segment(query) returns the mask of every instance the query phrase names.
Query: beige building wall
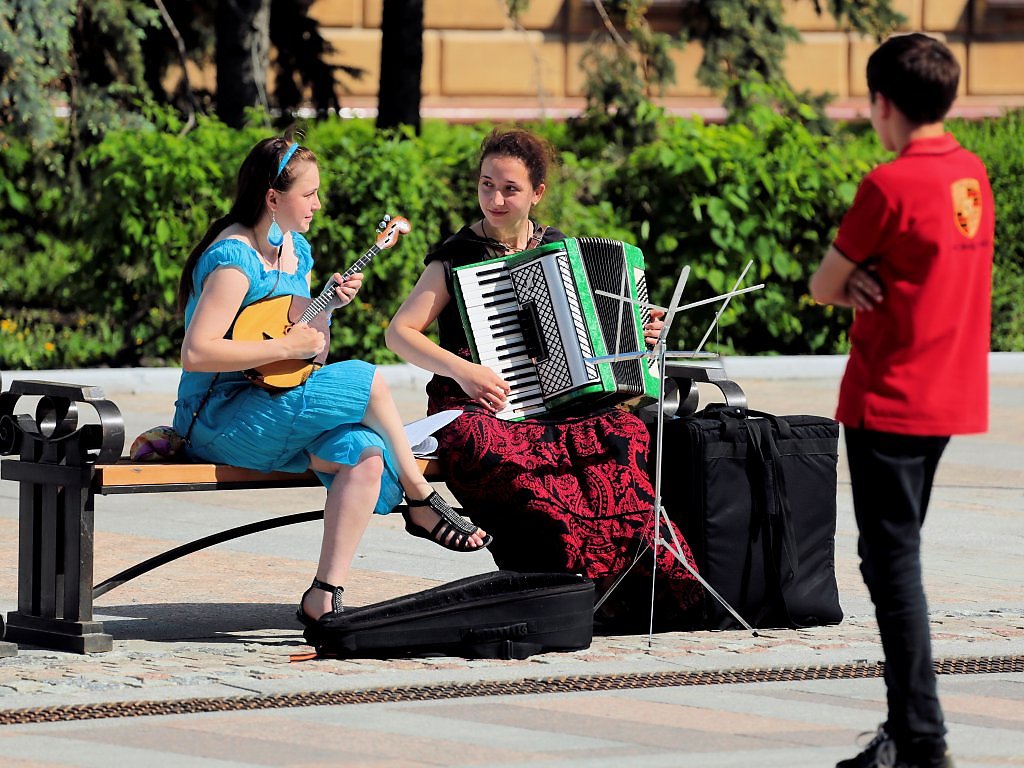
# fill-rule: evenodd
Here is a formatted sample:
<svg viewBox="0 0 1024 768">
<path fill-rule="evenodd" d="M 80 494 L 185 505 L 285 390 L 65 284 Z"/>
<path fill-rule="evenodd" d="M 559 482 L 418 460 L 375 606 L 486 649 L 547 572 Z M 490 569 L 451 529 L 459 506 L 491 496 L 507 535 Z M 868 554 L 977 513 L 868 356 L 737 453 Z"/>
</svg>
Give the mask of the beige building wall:
<svg viewBox="0 0 1024 768">
<path fill-rule="evenodd" d="M 422 84 L 424 114 L 459 119 L 560 116 L 580 110 L 585 76 L 580 61 L 590 36 L 602 25 L 592 0 L 531 0 L 519 26 L 506 17 L 506 0 L 424 0 L 424 57 Z M 907 18 L 903 31 L 923 31 L 945 39 L 964 68 L 957 109 L 964 114 L 996 113 L 1001 107 L 1024 105 L 1024 0 L 893 0 L 894 7 Z M 840 28 L 832 16 L 816 14 L 812 0 L 784 0 L 787 21 L 801 31 L 802 42 L 789 45 L 784 65 L 787 76 L 797 88 L 834 95 L 834 111 L 845 116 L 866 115 L 868 99 L 863 67 L 876 42 Z M 342 75 L 342 103 L 355 111 L 374 112 L 380 65 L 380 30 L 383 0 L 315 0 L 309 10 L 334 48 L 333 62 L 362 68 L 366 73 L 360 80 Z M 673 54 L 677 80 L 659 100 L 675 112 L 721 113 L 718 99 L 695 79 L 703 52 L 696 42 Z M 671 32 L 682 0 L 657 0 L 647 16 L 658 29 Z"/>
</svg>

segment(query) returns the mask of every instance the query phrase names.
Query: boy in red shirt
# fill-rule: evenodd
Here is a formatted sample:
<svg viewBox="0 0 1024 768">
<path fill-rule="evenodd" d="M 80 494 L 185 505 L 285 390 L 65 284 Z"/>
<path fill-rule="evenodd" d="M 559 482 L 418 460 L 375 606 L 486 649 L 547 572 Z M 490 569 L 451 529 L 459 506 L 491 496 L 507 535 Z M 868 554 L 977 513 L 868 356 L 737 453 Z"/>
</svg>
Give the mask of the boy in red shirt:
<svg viewBox="0 0 1024 768">
<path fill-rule="evenodd" d="M 855 307 L 850 356 L 840 389 L 837 417 L 843 424 L 859 538 L 860 567 L 875 607 L 885 660 L 888 715 L 873 741 L 856 757 L 839 762 L 836 768 L 914 768 L 951 767 L 931 656 L 928 610 L 921 577 L 920 535 L 938 462 L 951 435 L 986 431 L 988 416 L 988 366 L 994 219 L 994 203 L 984 164 L 944 130 L 943 119 L 955 99 L 960 69 L 944 44 L 919 33 L 890 38 L 872 54 L 867 65 L 872 125 L 885 148 L 899 155 L 865 176 L 834 242 L 810 281 L 811 294 L 817 302 Z"/>
</svg>

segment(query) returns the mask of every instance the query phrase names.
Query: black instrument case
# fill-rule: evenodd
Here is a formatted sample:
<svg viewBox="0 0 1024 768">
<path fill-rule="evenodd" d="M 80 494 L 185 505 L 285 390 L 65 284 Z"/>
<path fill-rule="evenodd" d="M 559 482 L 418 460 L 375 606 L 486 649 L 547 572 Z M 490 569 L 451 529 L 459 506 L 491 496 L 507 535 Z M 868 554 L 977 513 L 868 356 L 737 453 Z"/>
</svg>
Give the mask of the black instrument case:
<svg viewBox="0 0 1024 768">
<path fill-rule="evenodd" d="M 576 574 L 496 571 L 459 580 L 413 594 L 361 607 L 346 608 L 340 616 L 306 627 L 305 638 L 320 654 L 342 657 L 393 657 L 442 655 L 475 658 L 522 659 L 537 653 L 585 649 L 591 644 L 593 633 L 594 583 Z"/>
<path fill-rule="evenodd" d="M 800 627 L 840 623 L 842 618 L 834 567 L 837 496 L 838 423 L 830 418 L 808 415 L 778 416 L 741 407 L 714 404 L 693 415 L 666 420 L 664 425 L 662 502 L 670 518 L 679 526 L 694 553 L 700 574 L 752 627 Z M 704 626 L 709 629 L 740 628 L 740 624 L 715 598 L 705 595 Z"/>
</svg>

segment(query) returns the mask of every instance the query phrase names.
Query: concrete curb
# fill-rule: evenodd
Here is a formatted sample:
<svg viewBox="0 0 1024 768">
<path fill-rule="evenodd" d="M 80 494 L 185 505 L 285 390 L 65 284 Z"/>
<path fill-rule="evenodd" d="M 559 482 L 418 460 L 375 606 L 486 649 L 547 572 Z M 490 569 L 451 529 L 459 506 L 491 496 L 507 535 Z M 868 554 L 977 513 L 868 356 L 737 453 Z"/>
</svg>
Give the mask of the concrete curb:
<svg viewBox="0 0 1024 768">
<path fill-rule="evenodd" d="M 28 371 L 3 371 L 4 384 L 17 380 L 35 380 L 54 381 L 100 387 L 109 392 L 137 394 L 145 393 L 175 395 L 181 368 L 112 368 Z M 770 356 L 724 357 L 723 363 L 729 376 L 735 380 L 754 379 L 813 379 L 840 378 L 848 358 L 844 355 L 821 355 L 817 356 Z M 389 386 L 423 388 L 432 374 L 410 364 L 380 366 Z M 990 356 L 990 372 L 995 375 L 1024 373 L 1024 352 L 992 352 Z"/>
</svg>

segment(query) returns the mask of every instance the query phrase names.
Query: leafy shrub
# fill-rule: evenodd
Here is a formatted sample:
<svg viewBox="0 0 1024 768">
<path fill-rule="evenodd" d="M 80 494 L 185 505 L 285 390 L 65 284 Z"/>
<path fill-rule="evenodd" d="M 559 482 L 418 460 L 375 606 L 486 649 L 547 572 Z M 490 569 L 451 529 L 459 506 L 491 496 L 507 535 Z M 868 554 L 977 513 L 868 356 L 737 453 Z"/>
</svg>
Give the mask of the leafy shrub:
<svg viewBox="0 0 1024 768">
<path fill-rule="evenodd" d="M 814 306 L 807 295 L 807 279 L 825 252 L 862 176 L 886 155 L 871 132 L 855 125 L 827 137 L 770 110 L 753 108 L 742 125 L 704 125 L 700 120 L 661 119 L 656 140 L 629 151 L 605 145 L 578 152 L 569 125 L 551 122 L 531 126 L 551 140 L 560 154 L 536 218 L 574 235 L 596 235 L 637 243 L 646 254 L 651 298 L 665 304 L 682 266 L 692 267 L 686 300 L 696 300 L 729 290 L 749 259 L 755 264 L 743 283 L 765 282 L 764 290 L 732 300 L 709 343 L 717 350 L 744 354 L 838 352 L 846 350 L 849 311 Z M 209 118 L 183 137 L 174 117 L 157 115 L 150 130 L 112 132 L 86 153 L 82 189 L 68 188 L 63 175 L 14 141 L 4 145 L 0 161 L 0 366 L 26 368 L 177 363 L 183 324 L 174 311 L 176 284 L 188 251 L 232 200 L 235 170 L 244 155 L 269 129 L 232 130 Z M 317 152 L 321 169 L 323 206 L 309 233 L 316 260 L 314 293 L 331 272 L 346 268 L 373 243 L 375 226 L 385 212 L 409 217 L 413 230 L 369 265 L 357 305 L 334 315 L 331 355 L 394 362 L 382 341 L 385 326 L 420 274 L 424 255 L 438 242 L 478 216 L 475 173 L 479 143 L 491 126 L 425 122 L 421 135 L 377 131 L 370 120 L 331 121 L 311 123 L 302 142 Z M 992 120 L 951 123 L 954 133 L 987 162 L 997 201 L 993 349 L 1024 350 L 1024 310 L 1017 298 L 1024 289 L 1023 112 Z M 674 329 L 673 348 L 693 348 L 714 317 L 714 306 L 684 312 Z"/>
<path fill-rule="evenodd" d="M 203 119 L 199 128 L 186 136 L 179 135 L 180 126 L 169 116 L 162 130 L 108 133 L 102 142 L 85 153 L 89 179 L 87 197 L 78 224 L 92 246 L 83 268 L 82 281 L 88 288 L 89 309 L 108 312 L 118 318 L 124 342 L 112 364 L 127 364 L 175 362 L 182 337 L 181 323 L 175 312 L 177 284 L 186 255 L 213 219 L 225 213 L 230 204 L 234 181 L 234 169 L 258 135 L 255 131 L 233 131 L 217 121 Z"/>
<path fill-rule="evenodd" d="M 335 314 L 332 325 L 332 352 L 337 355 L 352 356 L 378 362 L 395 360 L 382 341 L 385 329 L 422 270 L 424 257 L 440 237 L 461 226 L 472 200 L 459 185 L 469 175 L 467 162 L 480 138 L 473 130 L 457 129 L 438 123 L 427 123 L 421 140 L 400 131 L 378 133 L 370 122 L 332 122 L 311 126 L 305 142 L 317 151 L 323 185 L 322 206 L 310 234 L 317 266 L 314 276 L 318 287 L 335 271 L 342 271 L 373 244 L 376 224 L 384 214 L 406 216 L 412 229 L 392 248 L 377 256 L 364 271 L 364 282 L 355 305 Z"/>
<path fill-rule="evenodd" d="M 721 316 L 713 342 L 719 350 L 749 353 L 808 353 L 837 351 L 844 346 L 846 319 L 843 312 L 815 306 L 807 297 L 807 279 L 825 252 L 843 211 L 850 205 L 860 176 L 869 169 L 878 150 L 852 141 L 842 141 L 809 132 L 802 125 L 763 108 L 748 115 L 749 123 L 729 126 L 707 125 L 698 120 L 664 122 L 658 141 L 636 150 L 610 184 L 610 195 L 617 200 L 620 216 L 637 226 L 637 242 L 648 259 L 648 280 L 652 295 L 668 297 L 683 265 L 692 267 L 686 297 L 696 300 L 729 291 L 750 260 L 754 263 L 743 284 L 765 283 L 761 291 L 734 299 Z M 682 314 L 674 331 L 673 347 L 693 350 L 714 318 L 715 305 Z"/>
<path fill-rule="evenodd" d="M 993 314 L 992 345 L 995 350 L 1024 350 L 1024 303 L 1020 300 L 1024 292 L 1024 178 L 1024 111 L 1018 110 L 996 120 L 972 121 L 952 121 L 949 128 L 963 145 L 978 154 L 986 164 L 996 203 L 995 259 L 993 281 Z"/>
<path fill-rule="evenodd" d="M 62 313 L 55 311 L 23 309 L 15 309 L 0 320 L 0 359 L 5 367 L 32 369 L 69 368 L 94 366 L 99 361 L 109 360 L 116 356 L 123 342 L 121 334 L 104 317 L 86 313 Z"/>
</svg>

